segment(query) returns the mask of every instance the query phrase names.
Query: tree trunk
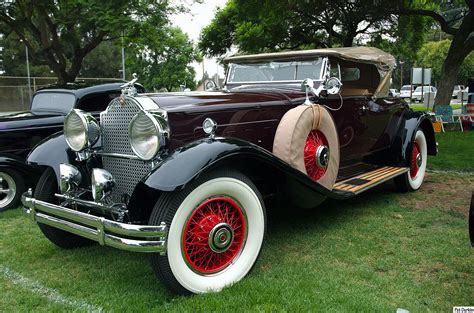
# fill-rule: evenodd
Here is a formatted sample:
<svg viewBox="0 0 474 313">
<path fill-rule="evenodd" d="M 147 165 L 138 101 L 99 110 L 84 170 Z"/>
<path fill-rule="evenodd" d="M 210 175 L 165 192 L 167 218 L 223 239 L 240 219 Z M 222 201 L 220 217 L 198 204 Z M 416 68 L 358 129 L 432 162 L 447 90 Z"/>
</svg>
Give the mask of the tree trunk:
<svg viewBox="0 0 474 313">
<path fill-rule="evenodd" d="M 474 37 L 471 36 L 474 29 L 474 12 L 471 11 L 468 15 L 465 16 L 458 30 L 454 36 L 446 58 L 443 64 L 441 72 L 441 77 L 438 90 L 435 101 L 435 107 L 439 105 L 450 105 L 453 90 L 461 66 L 464 60 L 472 50 L 474 45 Z"/>
</svg>

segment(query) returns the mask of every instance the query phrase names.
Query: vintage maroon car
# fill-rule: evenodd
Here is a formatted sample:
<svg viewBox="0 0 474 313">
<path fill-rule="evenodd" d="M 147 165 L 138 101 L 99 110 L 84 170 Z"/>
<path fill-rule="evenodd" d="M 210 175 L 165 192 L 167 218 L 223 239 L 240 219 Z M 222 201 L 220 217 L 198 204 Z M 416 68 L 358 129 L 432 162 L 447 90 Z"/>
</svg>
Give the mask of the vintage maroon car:
<svg viewBox="0 0 474 313">
<path fill-rule="evenodd" d="M 373 48 L 355 47 L 237 56 L 227 58 L 228 72 L 224 90 L 216 91 L 136 95 L 132 81 L 101 115 L 100 124 L 88 113 L 75 109 L 65 118 L 64 133 L 58 133 L 42 143 L 28 157 L 29 163 L 45 170 L 35 190 L 25 193 L 22 200 L 26 213 L 35 221 L 48 239 L 61 248 L 74 248 L 95 242 L 125 250 L 151 253 L 152 268 L 167 287 L 179 293 L 200 293 L 219 290 L 242 279 L 254 265 L 262 246 L 266 224 L 265 204 L 272 199 L 293 208 L 313 208 L 328 198 L 347 199 L 390 179 L 403 191 L 417 190 L 423 182 L 428 155 L 436 155 L 437 148 L 431 122 L 423 113 L 412 111 L 402 99 L 388 97 L 391 75 L 396 62 L 392 56 Z"/>
</svg>

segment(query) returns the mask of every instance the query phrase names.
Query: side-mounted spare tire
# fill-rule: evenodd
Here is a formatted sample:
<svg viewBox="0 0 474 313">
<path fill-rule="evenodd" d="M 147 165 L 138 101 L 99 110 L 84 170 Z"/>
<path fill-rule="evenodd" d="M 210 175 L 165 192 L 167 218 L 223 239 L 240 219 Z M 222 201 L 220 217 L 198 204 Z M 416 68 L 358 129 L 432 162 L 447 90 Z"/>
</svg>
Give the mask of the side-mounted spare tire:
<svg viewBox="0 0 474 313">
<path fill-rule="evenodd" d="M 340 157 L 339 144 L 336 127 L 333 119 L 328 110 L 318 104 L 312 105 L 302 105 L 289 110 L 283 117 L 278 126 L 275 137 L 273 147 L 273 152 L 276 156 L 285 161 L 295 168 L 306 174 L 312 179 L 331 191 L 338 175 Z"/>
</svg>

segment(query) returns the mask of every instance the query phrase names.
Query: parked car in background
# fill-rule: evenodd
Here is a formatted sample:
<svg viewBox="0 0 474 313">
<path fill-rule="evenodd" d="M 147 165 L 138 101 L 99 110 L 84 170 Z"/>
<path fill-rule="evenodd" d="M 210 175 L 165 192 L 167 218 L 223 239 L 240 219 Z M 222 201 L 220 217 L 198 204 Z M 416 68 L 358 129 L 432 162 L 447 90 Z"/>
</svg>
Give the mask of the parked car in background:
<svg viewBox="0 0 474 313">
<path fill-rule="evenodd" d="M 435 86 L 420 86 L 416 88 L 412 95 L 412 101 L 415 102 L 421 102 L 424 96 L 424 93 L 430 92 L 433 93 L 435 98 L 437 90 Z"/>
<path fill-rule="evenodd" d="M 130 251 L 151 253 L 151 265 L 157 276 L 168 288 L 180 294 L 203 293 L 220 290 L 244 278 L 254 265 L 262 247 L 266 226 L 266 206 L 276 202 L 295 209 L 312 209 L 328 198 L 339 200 L 351 198 L 389 179 L 395 179 L 397 187 L 404 191 L 416 191 L 423 183 L 428 157 L 437 153 L 433 127 L 426 113 L 412 111 L 404 100 L 388 96 L 391 74 L 395 65 L 394 57 L 376 48 L 352 47 L 236 56 L 225 59 L 228 70 L 223 91 L 164 93 L 138 95 L 131 81 L 120 97 L 112 100 L 100 117 L 100 125 L 92 115 L 79 109 L 70 112 L 64 122 L 64 131 L 46 139 L 31 152 L 28 158 L 29 164 L 43 168 L 44 172 L 34 190 L 25 193 L 22 200 L 26 214 L 32 218 L 46 237 L 58 247 L 69 248 L 89 245 L 93 242 Z"/>
<path fill-rule="evenodd" d="M 397 89 L 389 89 L 389 95 L 395 97 L 400 97 L 400 94 Z"/>
<path fill-rule="evenodd" d="M 453 99 L 458 98 L 459 94 L 459 92 L 464 90 L 466 88 L 462 85 L 455 85 L 453 89 L 452 97 Z"/>
<path fill-rule="evenodd" d="M 17 207 L 21 196 L 26 187 L 35 185 L 40 174 L 37 169 L 26 164 L 25 160 L 28 154 L 40 141 L 54 133 L 62 130 L 64 118 L 72 109 L 76 108 L 91 113 L 98 119 L 99 113 L 105 109 L 110 101 L 120 95 L 122 82 L 99 81 L 87 83 L 83 82 L 72 83 L 65 85 L 51 85 L 36 91 L 32 98 L 30 111 L 16 113 L 8 115 L 0 116 L 0 211 Z M 137 86 L 142 91 L 143 87 Z"/>
<path fill-rule="evenodd" d="M 400 98 L 405 99 L 410 99 L 411 95 L 415 89 L 417 87 L 414 85 L 403 85 L 400 91 Z"/>
</svg>

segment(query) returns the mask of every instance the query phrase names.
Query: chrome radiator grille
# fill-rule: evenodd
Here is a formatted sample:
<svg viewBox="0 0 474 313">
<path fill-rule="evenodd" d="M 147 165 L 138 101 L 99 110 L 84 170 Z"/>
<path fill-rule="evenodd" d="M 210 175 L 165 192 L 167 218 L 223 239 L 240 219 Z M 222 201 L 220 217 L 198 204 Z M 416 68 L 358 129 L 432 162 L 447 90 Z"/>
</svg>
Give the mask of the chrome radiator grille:
<svg viewBox="0 0 474 313">
<path fill-rule="evenodd" d="M 131 119 L 140 111 L 139 105 L 130 99 L 126 99 L 122 105 L 117 97 L 110 103 L 107 111 L 102 113 L 100 122 L 101 126 L 101 133 L 102 151 L 106 153 L 116 153 L 135 156 L 130 146 L 129 139 L 128 130 Z M 110 172 L 116 180 L 116 187 L 112 195 L 113 202 L 121 202 L 121 195 L 126 194 L 131 195 L 136 185 L 150 170 L 150 164 L 140 160 L 125 159 L 107 156 L 102 156 L 102 161 L 104 169 Z"/>
</svg>

